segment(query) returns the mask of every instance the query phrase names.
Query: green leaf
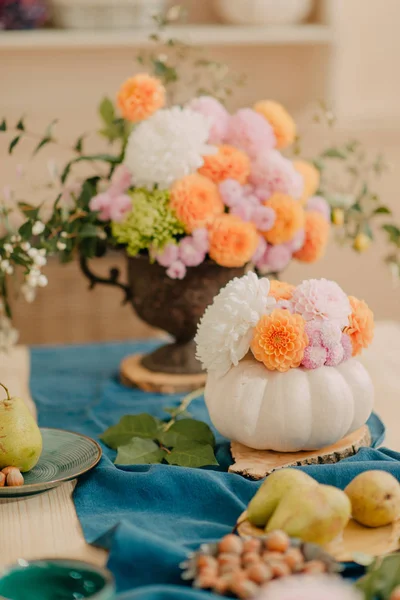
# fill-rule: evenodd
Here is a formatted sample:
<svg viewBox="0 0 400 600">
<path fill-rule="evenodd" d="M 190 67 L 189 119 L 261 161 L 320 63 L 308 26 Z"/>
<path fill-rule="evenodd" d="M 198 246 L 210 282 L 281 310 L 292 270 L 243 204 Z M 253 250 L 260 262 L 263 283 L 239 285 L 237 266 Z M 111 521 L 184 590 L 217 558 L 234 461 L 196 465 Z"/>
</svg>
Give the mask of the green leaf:
<svg viewBox="0 0 400 600">
<path fill-rule="evenodd" d="M 40 210 L 40 205 L 39 207 L 31 205 L 25 202 L 20 202 L 19 201 L 18 206 L 22 213 L 23 212 L 26 217 L 32 220 L 37 220 L 38 215 Z"/>
<path fill-rule="evenodd" d="M 393 591 L 400 583 L 400 554 L 392 554 L 382 558 L 376 559 L 373 564 L 369 567 L 366 575 L 356 582 L 356 587 L 364 593 L 365 600 L 374 600 L 377 598 L 384 600 L 388 599 Z"/>
<path fill-rule="evenodd" d="M 47 136 L 43 138 L 42 139 L 37 145 L 34 150 L 32 155 L 35 156 L 42 148 L 54 140 L 49 136 Z"/>
<path fill-rule="evenodd" d="M 119 447 L 117 456 L 115 460 L 116 465 L 154 464 L 161 463 L 166 453 L 164 450 L 160 449 L 156 443 L 150 439 L 144 439 L 139 437 L 135 437 L 127 444 Z"/>
<path fill-rule="evenodd" d="M 400 247 L 400 230 L 397 226 L 390 224 L 386 224 L 382 226 L 382 229 L 388 233 L 390 242 L 392 242 L 396 244 Z"/>
<path fill-rule="evenodd" d="M 77 139 L 75 144 L 73 148 L 76 152 L 81 153 L 82 153 L 83 149 L 83 141 L 85 137 L 85 134 L 83 134 Z"/>
<path fill-rule="evenodd" d="M 33 222 L 29 221 L 26 221 L 19 229 L 18 233 L 20 234 L 23 240 L 29 240 L 32 235 Z"/>
<path fill-rule="evenodd" d="M 195 443 L 208 444 L 214 447 L 215 445 L 215 438 L 209 426 L 204 422 L 193 419 L 183 419 L 173 424 L 169 430 L 160 434 L 158 439 L 167 447 L 174 447 L 181 443 L 189 441 Z"/>
<path fill-rule="evenodd" d="M 368 223 L 365 223 L 363 229 L 364 233 L 372 240 L 374 239 L 373 231 Z"/>
<path fill-rule="evenodd" d="M 161 424 L 159 420 L 146 413 L 135 415 L 129 415 L 123 416 L 118 424 L 111 427 L 104 432 L 100 438 L 105 444 L 114 449 L 115 449 L 126 444 L 135 437 L 152 439 L 156 439 L 158 435 L 158 431 Z"/>
<path fill-rule="evenodd" d="M 52 136 L 52 132 L 55 125 L 57 124 L 58 120 L 59 119 L 54 119 L 54 120 L 50 122 L 48 126 L 47 126 L 43 137 L 46 138 L 51 138 Z"/>
<path fill-rule="evenodd" d="M 11 155 L 14 149 L 17 145 L 21 138 L 21 135 L 19 135 L 14 138 L 13 139 L 10 143 L 8 151 L 10 155 Z"/>
<path fill-rule="evenodd" d="M 7 131 L 7 126 L 6 121 L 4 118 L 0 123 L 0 132 L 4 132 Z"/>
<path fill-rule="evenodd" d="M 213 448 L 210 444 L 203 444 L 189 440 L 187 441 L 182 441 L 177 445 L 174 448 L 170 453 L 165 456 L 165 460 L 170 464 L 185 467 L 197 468 L 205 466 L 218 465 Z"/>
<path fill-rule="evenodd" d="M 105 97 L 102 101 L 99 107 L 99 113 L 101 117 L 105 124 L 110 125 L 111 125 L 115 117 L 115 111 L 114 106 L 112 102 L 109 98 Z"/>
<path fill-rule="evenodd" d="M 170 408 L 164 408 L 163 410 L 168 414 L 175 419 L 176 418 L 182 418 L 191 419 L 193 418 L 190 412 L 186 410 L 181 410 L 180 407 L 172 407 Z"/>
<path fill-rule="evenodd" d="M 25 131 L 25 127 L 23 118 L 21 118 L 18 122 L 16 126 L 16 129 L 20 131 Z"/>
<path fill-rule="evenodd" d="M 79 156 L 68 163 L 65 167 L 63 172 L 60 177 L 61 183 L 65 183 L 66 180 L 70 172 L 73 165 L 80 162 L 88 162 L 99 161 L 106 162 L 110 164 L 119 164 L 121 160 L 117 157 L 112 155 L 104 154 L 97 154 L 95 155 Z"/>
<path fill-rule="evenodd" d="M 97 238 L 98 236 L 98 227 L 90 223 L 85 223 L 79 232 L 79 237 L 82 238 Z"/>
<path fill-rule="evenodd" d="M 373 214 L 392 214 L 391 210 L 387 207 L 385 206 L 381 206 L 374 210 Z"/>
<path fill-rule="evenodd" d="M 321 155 L 324 158 L 335 158 L 337 159 L 344 160 L 347 158 L 347 154 L 341 150 L 337 148 L 332 147 L 324 151 Z"/>
</svg>

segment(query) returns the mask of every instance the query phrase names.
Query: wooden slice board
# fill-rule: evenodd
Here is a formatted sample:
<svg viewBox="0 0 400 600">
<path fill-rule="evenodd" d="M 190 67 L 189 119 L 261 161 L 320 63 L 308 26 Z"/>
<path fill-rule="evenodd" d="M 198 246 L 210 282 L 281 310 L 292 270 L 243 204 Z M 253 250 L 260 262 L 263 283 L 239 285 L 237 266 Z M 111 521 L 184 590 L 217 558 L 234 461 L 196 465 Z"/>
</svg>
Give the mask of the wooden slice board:
<svg viewBox="0 0 400 600">
<path fill-rule="evenodd" d="M 137 387 L 145 391 L 167 394 L 176 394 L 190 392 L 198 389 L 204 386 L 206 381 L 206 374 L 182 375 L 171 374 L 151 371 L 145 368 L 141 363 L 142 355 L 138 354 L 129 356 L 122 361 L 120 367 L 120 377 L 123 384 L 129 387 Z"/>
<path fill-rule="evenodd" d="M 350 520 L 341 537 L 324 546 L 324 550 L 339 562 L 357 562 L 357 554 L 366 554 L 370 556 L 379 556 L 400 550 L 400 520 L 388 526 L 376 528 L 368 528 L 358 524 L 354 520 Z M 247 512 L 245 511 L 238 519 L 237 531 L 241 537 L 259 537 L 265 535 L 263 529 L 253 526 L 247 519 Z"/>
<path fill-rule="evenodd" d="M 343 459 L 356 454 L 361 447 L 370 446 L 371 442 L 371 435 L 368 427 L 366 425 L 355 432 L 333 445 L 316 451 L 308 451 L 293 453 L 281 453 L 272 451 L 260 450 L 255 450 L 236 442 L 231 442 L 231 452 L 235 463 L 229 467 L 229 471 L 235 473 L 257 480 L 265 477 L 274 471 L 280 468 L 314 464 L 320 464 L 335 463 Z"/>
</svg>

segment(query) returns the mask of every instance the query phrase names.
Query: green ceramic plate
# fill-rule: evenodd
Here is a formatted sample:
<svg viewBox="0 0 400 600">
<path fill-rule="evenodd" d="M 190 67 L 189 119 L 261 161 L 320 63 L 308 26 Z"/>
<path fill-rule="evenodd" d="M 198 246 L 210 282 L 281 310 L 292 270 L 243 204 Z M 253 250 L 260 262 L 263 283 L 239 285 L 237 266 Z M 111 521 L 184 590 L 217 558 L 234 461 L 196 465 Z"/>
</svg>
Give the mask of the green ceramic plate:
<svg viewBox="0 0 400 600">
<path fill-rule="evenodd" d="M 43 440 L 43 452 L 37 465 L 29 472 L 24 474 L 25 484 L 20 487 L 6 487 L 0 488 L 0 499 L 9 498 L 17 498 L 40 494 L 56 487 L 67 481 L 72 480 L 85 473 L 97 465 L 101 457 L 102 452 L 99 444 L 90 438 L 83 435 L 63 430 L 55 429 L 41 428 Z"/>
</svg>

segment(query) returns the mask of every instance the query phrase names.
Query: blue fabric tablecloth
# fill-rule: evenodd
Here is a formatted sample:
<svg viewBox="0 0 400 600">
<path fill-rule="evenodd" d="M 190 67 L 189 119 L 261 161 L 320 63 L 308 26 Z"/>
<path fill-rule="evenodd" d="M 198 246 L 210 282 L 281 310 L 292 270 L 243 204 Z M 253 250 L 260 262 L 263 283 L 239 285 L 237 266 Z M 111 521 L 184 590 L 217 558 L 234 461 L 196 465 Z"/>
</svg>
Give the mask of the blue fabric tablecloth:
<svg viewBox="0 0 400 600">
<path fill-rule="evenodd" d="M 217 442 L 217 457 L 221 466 L 215 469 L 193 469 L 162 465 L 148 465 L 118 468 L 113 464 L 114 452 L 103 446 L 104 455 L 98 467 L 79 481 L 74 498 L 77 511 L 87 541 L 110 549 L 109 567 L 115 576 L 121 599 L 166 600 L 217 598 L 213 594 L 193 590 L 181 582 L 179 565 L 190 549 L 195 549 L 203 542 L 214 541 L 230 531 L 260 484 L 226 472 L 230 462 L 229 443 L 215 431 Z M 121 359 L 131 353 L 149 351 L 158 344 L 154 341 L 104 344 L 31 349 L 31 391 L 38 408 L 40 425 L 72 430 L 97 438 L 109 426 L 116 423 L 122 415 L 148 412 L 160 418 L 166 418 L 163 408 L 179 405 L 181 397 L 146 393 L 126 388 L 118 382 L 118 369 Z M 383 439 L 384 429 L 378 418 L 373 415 L 368 423 L 373 435 L 373 448 L 362 449 L 358 454 L 335 465 L 320 465 L 305 467 L 305 471 L 321 482 L 344 488 L 354 476 L 365 469 L 385 469 L 400 479 L 400 455 L 385 448 L 376 449 Z M 198 398 L 190 405 L 190 412 L 194 417 L 210 422 L 203 398 Z"/>
</svg>

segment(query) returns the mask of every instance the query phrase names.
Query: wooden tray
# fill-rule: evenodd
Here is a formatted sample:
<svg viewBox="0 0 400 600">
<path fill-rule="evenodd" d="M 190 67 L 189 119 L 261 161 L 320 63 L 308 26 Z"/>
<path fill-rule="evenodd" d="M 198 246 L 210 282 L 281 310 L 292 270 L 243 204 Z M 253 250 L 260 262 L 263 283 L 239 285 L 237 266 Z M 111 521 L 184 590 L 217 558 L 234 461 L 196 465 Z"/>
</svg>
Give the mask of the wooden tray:
<svg viewBox="0 0 400 600">
<path fill-rule="evenodd" d="M 255 450 L 236 442 L 231 442 L 231 452 L 235 463 L 229 467 L 229 471 L 235 473 L 257 480 L 265 477 L 274 471 L 280 468 L 298 466 L 312 464 L 321 464 L 334 463 L 357 453 L 361 447 L 370 446 L 371 442 L 371 435 L 368 427 L 366 425 L 334 445 L 315 451 L 309 451 L 293 453 L 281 453 L 272 451 L 260 450 Z"/>
<path fill-rule="evenodd" d="M 333 558 L 340 562 L 357 562 L 357 554 L 366 554 L 370 556 L 379 556 L 400 550 L 400 520 L 388 526 L 376 528 L 368 528 L 358 524 L 353 520 L 350 521 L 343 533 L 344 535 L 323 547 Z M 258 537 L 265 535 L 264 530 L 254 526 L 247 520 L 247 510 L 239 518 L 237 524 L 237 530 L 240 536 L 245 537 L 251 536 Z"/>
</svg>

